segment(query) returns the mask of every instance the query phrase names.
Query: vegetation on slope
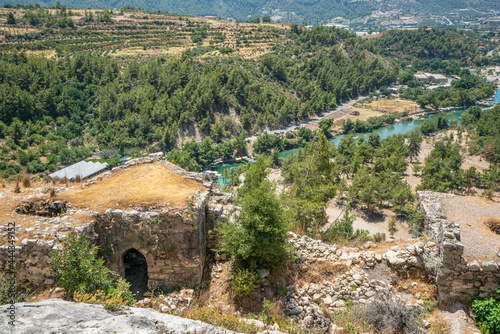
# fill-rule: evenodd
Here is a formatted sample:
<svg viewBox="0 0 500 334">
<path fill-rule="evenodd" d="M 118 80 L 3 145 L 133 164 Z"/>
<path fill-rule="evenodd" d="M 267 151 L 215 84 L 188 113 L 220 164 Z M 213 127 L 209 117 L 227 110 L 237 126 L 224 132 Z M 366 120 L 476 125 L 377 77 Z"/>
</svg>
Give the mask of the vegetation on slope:
<svg viewBox="0 0 500 334">
<path fill-rule="evenodd" d="M 483 55 L 483 52 L 478 50 L 478 46 L 484 46 L 487 50 L 492 49 L 496 46 L 491 42 L 474 33 L 458 30 L 454 28 L 446 29 L 439 29 L 433 28 L 421 27 L 415 30 L 392 30 L 388 31 L 378 38 L 370 40 L 381 50 L 382 54 L 398 59 L 407 61 L 411 61 L 417 58 L 420 60 L 435 59 L 448 60 L 454 60 L 464 64 L 470 64 L 475 57 Z"/>
<path fill-rule="evenodd" d="M 304 20 L 314 24 L 326 23 L 337 17 L 343 17 L 347 19 L 352 19 L 369 17 L 373 11 L 380 10 L 384 11 L 399 10 L 405 13 L 414 13 L 418 15 L 427 14 L 447 14 L 453 10 L 473 7 L 475 11 L 487 11 L 493 9 L 498 9 L 498 4 L 493 0 L 485 0 L 478 2 L 470 0 L 438 0 L 428 1 L 422 0 L 414 1 L 386 0 L 382 2 L 373 0 L 358 2 L 348 2 L 320 0 L 304 0 L 300 1 L 294 0 L 284 2 L 275 0 L 270 1 L 260 0 L 225 0 L 221 1 L 209 0 L 200 2 L 192 0 L 183 1 L 177 0 L 164 1 L 154 0 L 135 0 L 126 5 L 128 9 L 142 8 L 151 11 L 162 11 L 186 15 L 202 16 L 209 15 L 225 18 L 231 17 L 237 20 L 244 21 L 259 16 L 276 15 L 284 22 L 291 22 L 300 23 Z M 121 8 L 124 3 L 116 0 L 87 0 L 80 2 L 73 0 L 66 0 L 61 3 L 71 8 Z M 27 0 L 1 0 L 0 4 L 26 5 L 31 2 Z M 56 0 L 41 0 L 36 2 L 43 6 L 57 6 L 60 2 Z"/>
<path fill-rule="evenodd" d="M 0 138 L 6 138 L 2 147 L 3 161 L 16 160 L 30 172 L 35 173 L 54 169 L 57 162 L 70 163 L 88 156 L 97 149 L 124 147 L 126 149 L 152 147 L 170 151 L 182 138 L 181 132 L 193 127 L 214 142 L 233 137 L 243 141 L 247 133 L 254 133 L 266 127 L 273 128 L 320 113 L 342 101 L 370 91 L 395 80 L 396 70 L 376 56 L 367 57 L 365 43 L 353 34 L 341 29 L 319 27 L 308 31 L 295 25 L 289 35 L 289 43 L 277 45 L 272 53 L 266 54 L 256 60 L 233 57 L 200 58 L 186 51 L 181 58 L 168 60 L 157 58 L 142 62 L 121 63 L 116 59 L 95 56 L 83 53 L 53 61 L 20 53 L 8 53 L 1 56 L 0 71 Z M 4 166 L 4 178 L 18 172 L 18 167 Z M 230 146 L 215 153 L 232 156 L 236 147 Z M 198 169 L 204 164 L 200 161 L 191 168 Z"/>
</svg>

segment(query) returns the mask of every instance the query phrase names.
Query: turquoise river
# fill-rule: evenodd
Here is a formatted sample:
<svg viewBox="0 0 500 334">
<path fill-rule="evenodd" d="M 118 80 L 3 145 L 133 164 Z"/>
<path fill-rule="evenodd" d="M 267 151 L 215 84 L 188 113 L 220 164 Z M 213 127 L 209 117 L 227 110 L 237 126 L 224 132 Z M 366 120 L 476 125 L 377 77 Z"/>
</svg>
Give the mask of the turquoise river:
<svg viewBox="0 0 500 334">
<path fill-rule="evenodd" d="M 393 135 L 404 134 L 410 132 L 421 125 L 424 120 L 420 119 L 418 120 L 414 120 L 396 123 L 382 127 L 371 132 L 379 135 L 381 139 L 383 139 Z M 240 163 L 219 164 L 214 170 L 221 174 L 222 174 L 224 168 L 228 168 L 228 170 L 239 165 Z M 459 117 L 465 110 L 461 110 L 459 111 L 444 114 L 449 121 L 454 120 L 460 122 Z M 285 158 L 298 151 L 299 147 L 295 149 L 286 150 L 280 153 L 280 158 Z M 343 135 L 330 139 L 330 142 L 332 142 L 337 146 L 345 135 Z M 496 102 L 500 102 L 500 89 L 498 89 L 493 99 Z M 360 138 L 369 136 L 370 133 L 356 133 L 355 135 Z M 424 119 L 430 119 L 438 115 L 429 115 L 424 117 Z M 223 183 L 223 179 L 218 181 Z"/>
</svg>

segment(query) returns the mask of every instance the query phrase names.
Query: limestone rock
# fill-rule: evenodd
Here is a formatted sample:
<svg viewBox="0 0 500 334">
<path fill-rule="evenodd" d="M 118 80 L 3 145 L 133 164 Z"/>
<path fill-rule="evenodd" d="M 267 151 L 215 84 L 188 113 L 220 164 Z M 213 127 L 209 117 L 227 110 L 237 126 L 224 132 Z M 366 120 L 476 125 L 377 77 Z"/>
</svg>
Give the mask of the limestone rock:
<svg viewBox="0 0 500 334">
<path fill-rule="evenodd" d="M 15 329 L 9 330 L 8 318 L 4 316 L 0 317 L 0 332 L 21 334 L 36 333 L 51 333 L 68 334 L 73 333 L 98 334 L 102 333 L 141 334 L 167 333 L 172 334 L 193 333 L 218 334 L 234 332 L 198 321 L 191 320 L 158 312 L 151 309 L 144 309 L 131 307 L 123 311 L 113 313 L 104 309 L 101 305 L 94 305 L 64 301 L 59 299 L 51 299 L 35 303 L 22 303 L 16 304 L 16 316 Z M 0 306 L 0 313 L 6 314 L 8 305 Z"/>
</svg>

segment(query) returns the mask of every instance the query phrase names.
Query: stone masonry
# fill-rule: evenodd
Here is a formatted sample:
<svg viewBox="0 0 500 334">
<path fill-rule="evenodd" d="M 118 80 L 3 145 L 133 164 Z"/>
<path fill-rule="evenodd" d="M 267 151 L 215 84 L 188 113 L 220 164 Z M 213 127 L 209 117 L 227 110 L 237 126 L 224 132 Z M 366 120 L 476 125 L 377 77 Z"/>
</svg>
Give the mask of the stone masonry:
<svg viewBox="0 0 500 334">
<path fill-rule="evenodd" d="M 469 261 L 463 256 L 464 252 L 464 246 L 461 242 L 460 226 L 451 220 L 447 220 L 442 206 L 439 199 L 447 195 L 438 193 L 427 191 L 419 191 L 417 193 L 421 209 L 425 211 L 425 230 L 429 232 L 431 236 L 439 246 L 439 256 L 441 260 L 442 266 L 437 275 L 437 280 L 439 299 L 440 303 L 450 303 L 454 301 L 463 299 L 468 300 L 475 296 L 486 297 L 490 297 L 497 296 L 495 292 L 500 286 L 500 265 L 499 261 L 485 261 L 480 263 L 476 260 Z"/>
</svg>

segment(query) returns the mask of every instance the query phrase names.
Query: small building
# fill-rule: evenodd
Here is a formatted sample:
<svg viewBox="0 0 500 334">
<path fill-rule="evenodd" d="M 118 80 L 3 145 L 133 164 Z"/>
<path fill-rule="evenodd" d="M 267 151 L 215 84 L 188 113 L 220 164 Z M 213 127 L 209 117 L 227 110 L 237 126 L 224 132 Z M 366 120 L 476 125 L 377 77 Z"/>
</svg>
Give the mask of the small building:
<svg viewBox="0 0 500 334">
<path fill-rule="evenodd" d="M 83 179 L 90 177 L 108 168 L 109 165 L 106 163 L 92 162 L 80 161 L 80 162 L 62 169 L 49 175 L 50 178 L 57 178 L 62 179 L 66 178 L 69 180 L 74 180 L 78 176 Z"/>
</svg>

